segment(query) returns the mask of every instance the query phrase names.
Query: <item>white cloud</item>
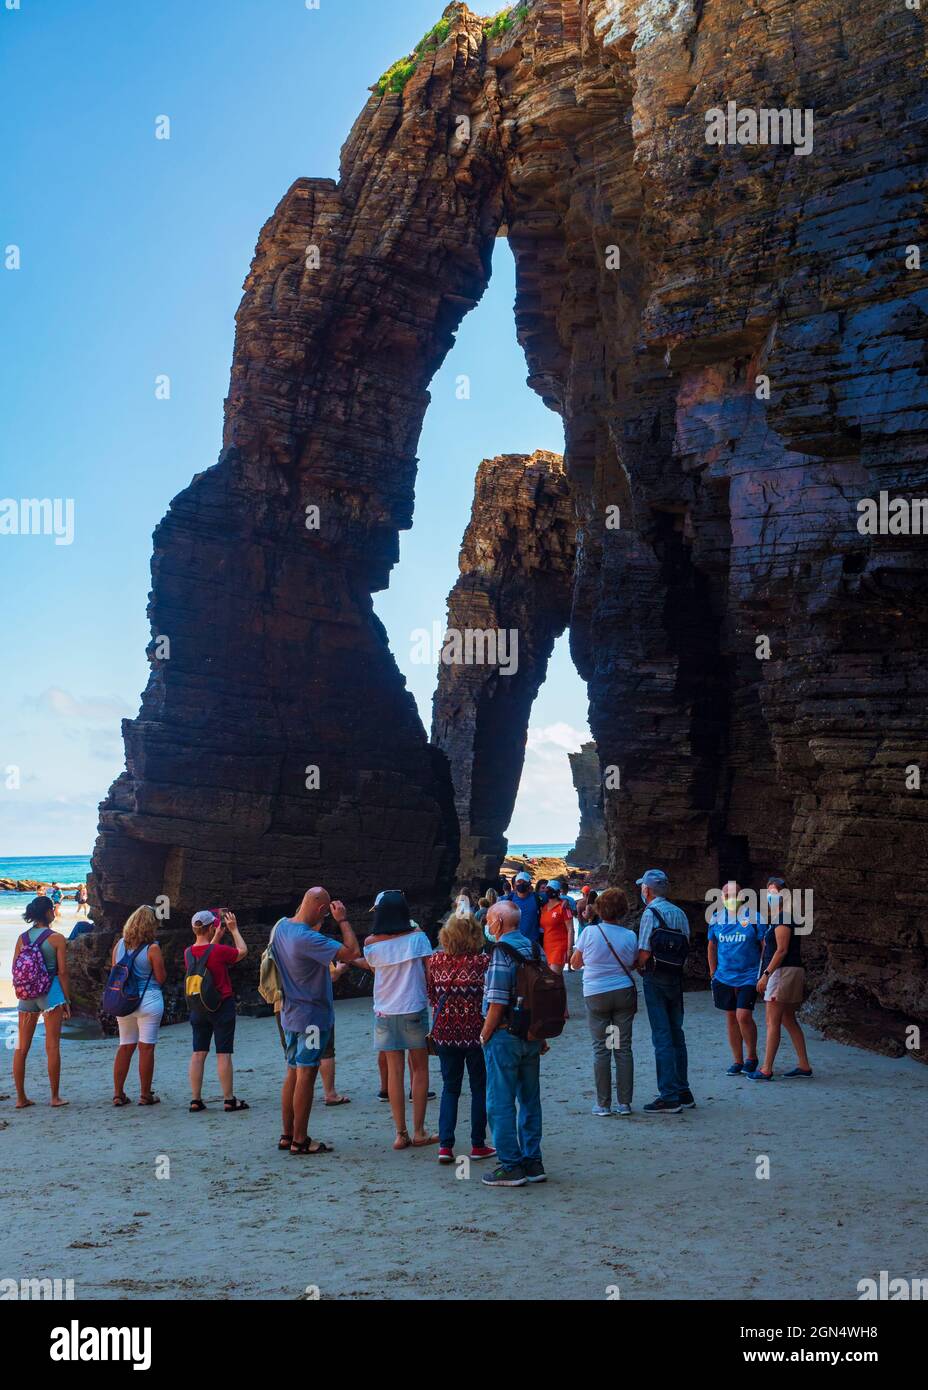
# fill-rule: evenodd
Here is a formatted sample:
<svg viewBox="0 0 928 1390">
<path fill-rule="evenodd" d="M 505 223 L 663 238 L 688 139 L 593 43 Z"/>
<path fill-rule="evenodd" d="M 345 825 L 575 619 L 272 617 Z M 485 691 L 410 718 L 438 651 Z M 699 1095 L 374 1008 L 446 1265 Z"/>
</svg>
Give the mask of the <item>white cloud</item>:
<svg viewBox="0 0 928 1390">
<path fill-rule="evenodd" d="M 563 721 L 541 727 L 529 727 L 524 767 L 512 820 L 507 834 L 511 843 L 574 843 L 579 826 L 579 806 L 571 775 L 568 754 L 579 749 L 590 736 L 588 731 L 581 731 Z"/>
<path fill-rule="evenodd" d="M 49 687 L 38 698 L 27 703 L 58 719 L 84 722 L 117 721 L 129 716 L 131 712 L 126 704 L 117 698 L 109 697 L 89 696 L 79 699 L 59 687 Z"/>
</svg>

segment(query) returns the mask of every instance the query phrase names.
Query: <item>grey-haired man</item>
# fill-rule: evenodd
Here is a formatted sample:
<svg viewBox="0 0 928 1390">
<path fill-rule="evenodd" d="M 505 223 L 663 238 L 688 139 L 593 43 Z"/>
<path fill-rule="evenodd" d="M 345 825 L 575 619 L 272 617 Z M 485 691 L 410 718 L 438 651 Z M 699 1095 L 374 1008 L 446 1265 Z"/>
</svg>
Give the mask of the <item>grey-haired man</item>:
<svg viewBox="0 0 928 1390">
<path fill-rule="evenodd" d="M 668 900 L 670 885 L 666 872 L 650 868 L 637 881 L 645 907 L 639 926 L 638 968 L 643 977 L 643 991 L 652 1032 L 659 1097 L 642 1109 L 646 1114 L 679 1114 L 684 1107 L 692 1108 L 696 1105 L 688 1081 L 688 1060 L 684 1032 L 683 967 L 690 936 L 688 920 L 684 911 Z"/>
</svg>

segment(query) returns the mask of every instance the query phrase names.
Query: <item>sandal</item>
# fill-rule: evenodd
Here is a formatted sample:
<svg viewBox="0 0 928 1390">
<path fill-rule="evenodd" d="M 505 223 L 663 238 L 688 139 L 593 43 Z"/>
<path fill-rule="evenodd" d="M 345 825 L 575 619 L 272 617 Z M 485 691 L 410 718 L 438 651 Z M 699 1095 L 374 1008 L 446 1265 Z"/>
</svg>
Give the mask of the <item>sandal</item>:
<svg viewBox="0 0 928 1390">
<path fill-rule="evenodd" d="M 404 1130 L 397 1133 L 393 1146 L 393 1150 L 403 1150 L 413 1145 L 407 1130 Z"/>
<path fill-rule="evenodd" d="M 425 1138 L 421 1139 L 412 1139 L 411 1143 L 413 1147 L 423 1147 L 439 1143 L 439 1134 L 427 1134 Z"/>
<path fill-rule="evenodd" d="M 130 1100 L 123 1092 L 118 1096 L 114 1096 L 113 1101 L 114 1107 L 120 1108 L 131 1104 Z"/>
<path fill-rule="evenodd" d="M 197 1113 L 206 1109 L 206 1106 L 202 1099 L 195 1099 L 190 1102 L 189 1109 L 190 1113 Z"/>
<path fill-rule="evenodd" d="M 151 1106 L 160 1104 L 160 1097 L 153 1093 L 146 1095 L 141 1095 L 138 1102 L 139 1106 Z"/>
<path fill-rule="evenodd" d="M 324 1101 L 325 1106 L 330 1107 L 342 1106 L 351 1103 L 350 1098 L 344 1095 L 339 1095 L 337 1098 Z"/>
<path fill-rule="evenodd" d="M 228 1113 L 247 1110 L 251 1107 L 245 1102 L 234 1097 L 224 1100 L 224 1110 Z"/>
<path fill-rule="evenodd" d="M 293 1143 L 293 1136 L 288 1134 L 282 1134 L 277 1145 L 279 1151 L 289 1151 Z"/>
<path fill-rule="evenodd" d="M 333 1153 L 333 1149 L 321 1141 L 317 1141 L 316 1147 L 313 1148 L 311 1138 L 305 1139 L 307 1140 L 292 1144 L 290 1152 L 295 1155 L 312 1155 Z"/>
</svg>

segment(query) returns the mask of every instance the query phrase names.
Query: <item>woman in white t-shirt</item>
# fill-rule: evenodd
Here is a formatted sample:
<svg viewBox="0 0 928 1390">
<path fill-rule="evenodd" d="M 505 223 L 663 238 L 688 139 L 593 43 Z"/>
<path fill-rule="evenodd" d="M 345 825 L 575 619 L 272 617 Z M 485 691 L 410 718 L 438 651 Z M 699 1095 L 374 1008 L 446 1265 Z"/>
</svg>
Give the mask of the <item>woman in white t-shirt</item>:
<svg viewBox="0 0 928 1390">
<path fill-rule="evenodd" d="M 638 994 L 633 972 L 637 958 L 638 942 L 634 932 L 617 924 L 628 911 L 628 899 L 622 890 L 610 887 L 599 895 L 595 908 L 602 921 L 586 925 L 578 938 L 571 960 L 572 969 L 583 968 L 583 991 L 593 1045 L 594 1071 L 597 1101 L 592 1110 L 593 1116 L 630 1115 L 633 1092 L 634 1070 L 632 1047 L 633 1020 L 637 1010 Z M 617 1105 L 612 1108 L 612 1055 L 615 1060 Z"/>
<path fill-rule="evenodd" d="M 374 1048 L 387 1056 L 387 1089 L 396 1131 L 395 1150 L 437 1144 L 439 1136 L 426 1131 L 425 1119 L 428 1091 L 428 1060 L 427 1039 L 429 1024 L 426 961 L 433 951 L 426 936 L 411 919 L 404 894 L 396 889 L 380 893 L 375 901 L 373 931 L 365 940 L 363 965 L 374 973 Z M 407 1051 L 412 1084 L 413 1132 L 411 1137 L 406 1126 L 404 1073 Z"/>
</svg>

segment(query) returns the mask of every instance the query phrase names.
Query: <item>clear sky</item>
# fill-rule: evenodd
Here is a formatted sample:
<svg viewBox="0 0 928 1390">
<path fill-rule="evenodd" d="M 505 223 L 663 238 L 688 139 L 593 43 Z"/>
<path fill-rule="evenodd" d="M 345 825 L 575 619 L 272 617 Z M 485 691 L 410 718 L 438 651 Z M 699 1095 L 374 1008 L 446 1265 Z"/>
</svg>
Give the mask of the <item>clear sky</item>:
<svg viewBox="0 0 928 1390">
<path fill-rule="evenodd" d="M 259 229 L 295 177 L 337 176 L 339 149 L 379 73 L 408 51 L 441 14 L 441 0 L 323 0 L 311 11 L 302 0 L 25 0 L 11 12 L 0 2 L 0 87 L 5 97 L 0 166 L 0 321 L 4 351 L 0 387 L 0 496 L 73 499 L 74 543 L 58 546 L 52 537 L 0 535 L 3 671 L 0 683 L 0 855 L 90 852 L 98 803 L 123 765 L 119 719 L 135 715 L 144 684 L 151 533 L 173 496 L 218 456 L 233 341 L 233 318 Z M 435 380 L 421 443 L 415 527 L 401 539 L 401 561 L 377 606 L 428 727 L 435 672 L 409 663 L 411 630 L 443 620 L 479 460 L 497 453 L 563 447 L 562 424 L 525 385 L 526 368 L 513 325 L 514 273 L 508 245 L 499 242 L 491 286 Z M 509 836 L 516 841 L 571 840 L 578 820 L 565 752 L 588 736 L 586 694 L 567 652 L 562 640 L 533 713 L 526 770 Z M 155 399 L 158 374 L 171 376 L 171 400 Z M 456 400 L 455 378 L 471 376 L 471 400 Z M 155 140 L 156 118 L 170 116 L 171 140 Z M 9 246 L 19 247 L 20 269 L 6 269 Z M 11 765 L 19 769 L 19 788 L 9 786 Z"/>
</svg>

